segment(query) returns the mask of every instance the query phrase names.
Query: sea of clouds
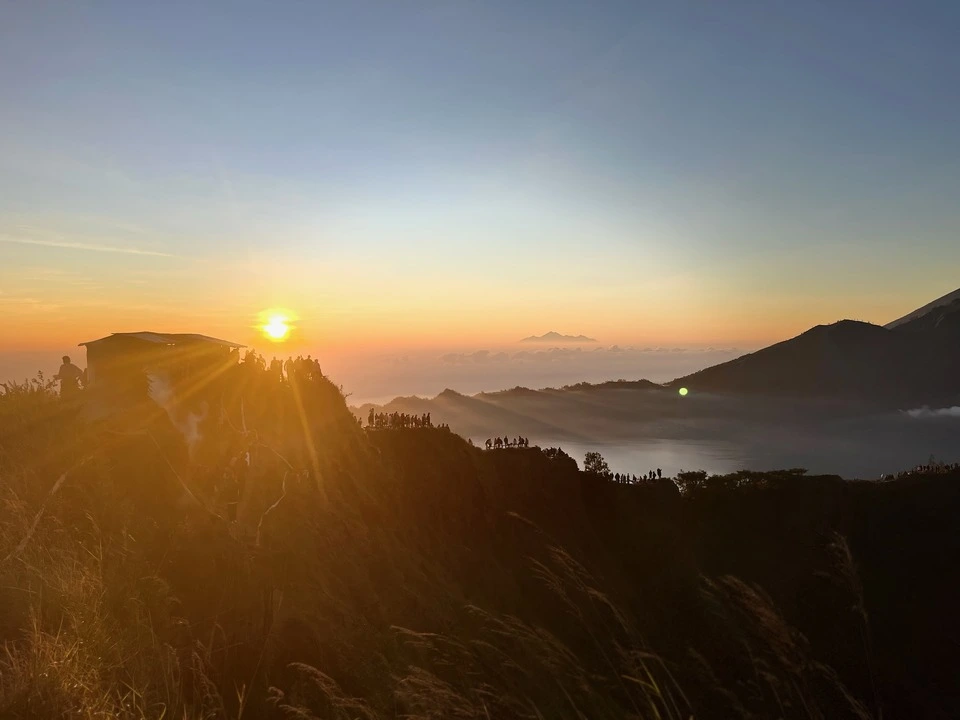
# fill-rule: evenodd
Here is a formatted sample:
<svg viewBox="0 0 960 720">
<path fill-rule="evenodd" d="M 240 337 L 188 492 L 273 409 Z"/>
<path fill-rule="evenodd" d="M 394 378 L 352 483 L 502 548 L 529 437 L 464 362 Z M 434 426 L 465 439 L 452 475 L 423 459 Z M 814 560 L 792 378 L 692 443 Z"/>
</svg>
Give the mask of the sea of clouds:
<svg viewBox="0 0 960 720">
<path fill-rule="evenodd" d="M 537 389 L 585 382 L 598 382 L 621 379 L 633 380 L 644 378 L 657 382 L 665 382 L 741 355 L 743 351 L 733 348 L 636 347 L 612 345 L 600 347 L 501 348 L 399 353 L 331 358 L 323 367 L 347 391 L 352 392 L 351 402 L 383 402 L 399 395 L 433 396 L 448 388 L 467 394 L 505 389 L 521 386 Z"/>
<path fill-rule="evenodd" d="M 955 418 L 960 418 L 960 406 L 955 406 L 940 408 L 930 408 L 926 406 L 905 411 L 906 416 L 916 419 L 925 419 L 944 418 L 948 417 Z"/>
</svg>

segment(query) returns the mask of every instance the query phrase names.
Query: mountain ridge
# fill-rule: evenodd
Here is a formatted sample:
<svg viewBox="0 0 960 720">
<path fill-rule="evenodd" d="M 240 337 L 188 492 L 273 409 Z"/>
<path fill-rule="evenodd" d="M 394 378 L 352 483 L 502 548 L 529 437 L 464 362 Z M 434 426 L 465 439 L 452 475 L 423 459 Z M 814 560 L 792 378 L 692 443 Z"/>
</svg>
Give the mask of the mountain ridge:
<svg viewBox="0 0 960 720">
<path fill-rule="evenodd" d="M 350 408 L 354 413 L 367 412 L 372 408 L 379 412 L 402 404 L 404 412 L 409 412 L 409 404 L 428 403 L 443 400 L 460 400 L 483 399 L 493 400 L 511 397 L 548 395 L 553 394 L 594 392 L 612 390 L 663 390 L 665 385 L 645 379 L 630 380 L 618 379 L 595 383 L 583 382 L 557 387 L 546 387 L 538 389 L 520 386 L 498 390 L 481 391 L 472 395 L 463 394 L 451 388 L 447 388 L 432 397 L 419 395 L 397 396 L 384 403 L 367 402 Z"/>
<path fill-rule="evenodd" d="M 816 326 L 795 337 L 740 357 L 676 379 L 667 385 L 671 387 L 685 386 L 696 390 L 742 394 L 806 395 L 867 400 L 886 405 L 954 404 L 960 394 L 960 377 L 955 369 L 960 365 L 960 294 L 959 290 L 948 294 L 885 326 L 850 320 Z"/>
<path fill-rule="evenodd" d="M 596 339 L 581 334 L 576 336 L 563 334 L 554 331 L 550 331 L 537 337 L 536 335 L 527 337 L 520 340 L 521 343 L 544 343 L 548 342 L 571 343 L 581 343 L 585 344 L 590 343 L 597 343 Z"/>
<path fill-rule="evenodd" d="M 946 294 L 927 304 L 883 326 L 888 329 L 895 329 L 919 320 L 937 310 L 953 306 L 960 302 L 960 287 L 956 290 Z"/>
</svg>

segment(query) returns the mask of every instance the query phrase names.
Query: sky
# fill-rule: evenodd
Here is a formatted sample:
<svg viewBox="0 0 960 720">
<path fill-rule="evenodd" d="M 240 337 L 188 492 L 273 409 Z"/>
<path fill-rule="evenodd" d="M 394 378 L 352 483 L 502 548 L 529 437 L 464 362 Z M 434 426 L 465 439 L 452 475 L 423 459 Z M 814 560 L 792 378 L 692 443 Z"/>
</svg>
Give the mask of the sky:
<svg viewBox="0 0 960 720">
<path fill-rule="evenodd" d="M 657 348 L 759 347 L 842 317 L 885 323 L 960 286 L 960 91 L 960 4 L 949 2 L 542 2 L 437 0 L 430 2 L 38 2 L 4 4 L 0 33 L 0 365 L 116 332 L 143 330 L 201 332 L 263 347 L 257 319 L 269 308 L 285 308 L 296 321 L 292 342 L 266 351 L 309 350 L 349 368 L 348 359 L 489 351 L 549 330 L 593 336 L 606 347 Z"/>
</svg>

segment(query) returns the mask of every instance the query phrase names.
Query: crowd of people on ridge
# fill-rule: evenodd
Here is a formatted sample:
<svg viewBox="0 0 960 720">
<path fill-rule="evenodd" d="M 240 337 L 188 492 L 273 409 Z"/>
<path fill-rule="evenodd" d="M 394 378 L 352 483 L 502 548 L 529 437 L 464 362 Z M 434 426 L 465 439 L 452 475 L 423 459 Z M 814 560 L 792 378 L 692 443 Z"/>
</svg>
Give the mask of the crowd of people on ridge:
<svg viewBox="0 0 960 720">
<path fill-rule="evenodd" d="M 485 444 L 486 450 L 507 448 L 516 447 L 529 448 L 529 438 L 525 438 L 521 436 L 511 440 L 506 436 L 502 438 L 498 437 L 486 440 Z"/>
<path fill-rule="evenodd" d="M 663 479 L 662 468 L 648 471 L 645 475 L 639 476 L 629 473 L 615 473 L 607 476 L 614 482 L 624 484 L 637 484 L 647 482 L 654 482 Z"/>
<path fill-rule="evenodd" d="M 383 429 L 433 428 L 433 425 L 430 412 L 419 415 L 395 412 L 391 413 L 382 412 L 377 414 L 372 407 L 368 413 L 367 428 Z M 440 427 L 444 429 L 449 428 L 444 423 Z"/>
<path fill-rule="evenodd" d="M 647 482 L 654 482 L 663 479 L 663 473 L 661 468 L 656 468 L 639 477 L 634 474 L 624 472 L 608 473 L 603 476 L 611 481 L 623 484 L 637 484 Z M 485 450 L 494 450 L 510 448 L 530 448 L 529 439 L 519 436 L 512 440 L 505 436 L 485 440 Z M 563 452 L 558 448 L 548 448 L 544 452 L 549 458 Z"/>
<path fill-rule="evenodd" d="M 262 370 L 269 370 L 269 374 L 278 382 L 289 381 L 296 379 L 322 378 L 323 374 L 318 360 L 309 355 L 305 358 L 301 356 L 289 357 L 285 360 L 281 360 L 276 357 L 272 358 L 268 366 L 265 357 L 249 349 L 243 356 L 243 365 L 251 364 Z"/>
<path fill-rule="evenodd" d="M 920 476 L 934 474 L 950 474 L 960 472 L 960 463 L 944 463 L 931 460 L 929 463 L 917 465 L 911 469 L 893 473 L 881 475 L 881 480 L 889 480 L 902 479 L 913 476 Z"/>
</svg>

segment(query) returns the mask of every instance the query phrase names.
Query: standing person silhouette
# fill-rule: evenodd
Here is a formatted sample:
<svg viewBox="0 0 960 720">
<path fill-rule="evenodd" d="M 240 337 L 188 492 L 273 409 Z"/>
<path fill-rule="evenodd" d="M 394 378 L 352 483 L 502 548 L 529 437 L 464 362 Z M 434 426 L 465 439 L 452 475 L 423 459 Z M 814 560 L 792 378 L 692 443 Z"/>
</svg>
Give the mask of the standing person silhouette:
<svg viewBox="0 0 960 720">
<path fill-rule="evenodd" d="M 60 381 L 60 393 L 61 397 L 69 396 L 79 391 L 79 383 L 84 373 L 77 366 L 72 363 L 70 357 L 66 355 L 62 357 L 62 364 L 55 378 Z"/>
</svg>

